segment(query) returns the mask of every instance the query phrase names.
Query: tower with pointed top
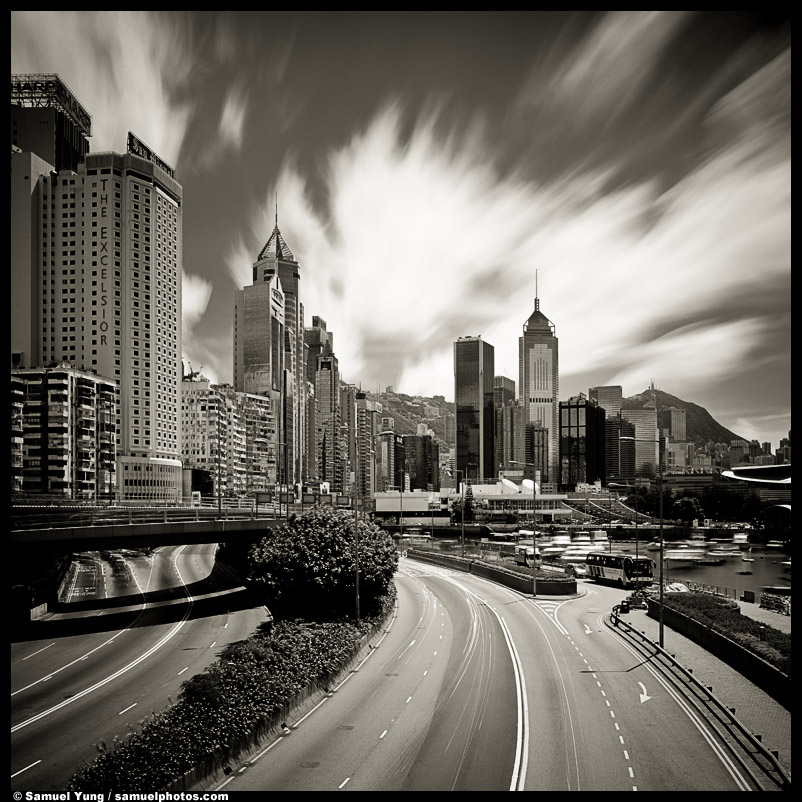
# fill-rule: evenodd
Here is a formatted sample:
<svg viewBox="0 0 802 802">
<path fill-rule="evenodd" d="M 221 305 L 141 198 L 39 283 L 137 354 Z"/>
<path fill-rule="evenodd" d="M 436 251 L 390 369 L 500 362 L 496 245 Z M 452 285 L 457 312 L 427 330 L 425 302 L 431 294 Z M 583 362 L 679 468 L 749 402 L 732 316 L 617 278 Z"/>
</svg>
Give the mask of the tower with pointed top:
<svg viewBox="0 0 802 802">
<path fill-rule="evenodd" d="M 304 354 L 304 310 L 300 298 L 300 266 L 280 232 L 276 214 L 275 228 L 253 265 L 253 282 L 251 287 L 245 287 L 235 298 L 235 385 L 238 390 L 274 396 L 278 405 L 277 457 L 279 482 L 293 485 L 303 480 L 303 462 L 307 389 Z M 258 331 L 271 331 L 270 345 L 265 341 L 257 348 Z M 250 341 L 254 344 L 250 357 L 244 346 Z"/>
<path fill-rule="evenodd" d="M 523 333 L 519 340 L 519 399 L 525 410 L 525 419 L 528 432 L 527 439 L 532 435 L 537 442 L 545 442 L 546 448 L 541 447 L 528 449 L 527 461 L 535 464 L 535 469 L 541 470 L 541 481 L 552 482 L 558 481 L 559 391 L 559 374 L 558 341 L 554 324 L 540 310 L 538 296 L 534 298 L 535 309 L 523 326 Z"/>
</svg>

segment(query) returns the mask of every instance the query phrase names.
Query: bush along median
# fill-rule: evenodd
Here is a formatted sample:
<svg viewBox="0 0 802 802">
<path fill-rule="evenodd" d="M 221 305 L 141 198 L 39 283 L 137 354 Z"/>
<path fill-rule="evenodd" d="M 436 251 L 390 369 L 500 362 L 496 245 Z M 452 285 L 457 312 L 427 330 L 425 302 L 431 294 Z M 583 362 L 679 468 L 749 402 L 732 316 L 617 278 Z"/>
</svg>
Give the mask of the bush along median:
<svg viewBox="0 0 802 802">
<path fill-rule="evenodd" d="M 281 726 L 293 704 L 312 688 L 325 689 L 359 652 L 367 635 L 381 627 L 391 614 L 395 603 L 394 574 L 398 558 L 389 535 L 367 520 L 356 521 L 351 513 L 320 507 L 308 515 L 290 521 L 252 548 L 248 561 L 249 582 L 274 615 L 274 621 L 261 627 L 251 638 L 227 646 L 209 669 L 183 683 L 178 701 L 166 710 L 130 726 L 127 739 L 97 745 L 98 757 L 75 773 L 66 789 L 72 791 L 155 791 L 171 788 L 176 791 L 215 772 Z M 361 615 L 355 617 L 357 542 Z"/>
</svg>

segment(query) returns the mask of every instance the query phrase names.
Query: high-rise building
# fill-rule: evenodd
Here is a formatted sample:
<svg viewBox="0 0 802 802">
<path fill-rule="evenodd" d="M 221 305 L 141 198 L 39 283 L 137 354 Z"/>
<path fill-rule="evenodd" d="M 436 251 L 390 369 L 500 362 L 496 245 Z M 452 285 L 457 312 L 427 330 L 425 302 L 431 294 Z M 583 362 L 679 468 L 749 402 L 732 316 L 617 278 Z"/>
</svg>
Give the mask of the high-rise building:
<svg viewBox="0 0 802 802">
<path fill-rule="evenodd" d="M 634 427 L 634 435 L 625 434 L 622 429 L 621 438 L 627 438 L 627 442 L 634 442 L 634 473 L 623 475 L 629 478 L 636 476 L 657 476 L 660 460 L 660 441 L 657 423 L 657 409 L 651 406 L 644 407 L 621 407 L 622 428 L 624 420 Z M 622 442 L 622 456 L 624 451 Z"/>
<path fill-rule="evenodd" d="M 11 76 L 11 145 L 18 147 L 20 151 L 36 153 L 39 157 L 49 163 L 56 172 L 67 170 L 75 171 L 89 152 L 89 141 L 92 131 L 92 119 L 90 115 L 58 75 L 52 74 L 20 74 Z"/>
<path fill-rule="evenodd" d="M 409 476 L 409 490 L 426 490 L 439 491 L 440 487 L 439 472 L 439 446 L 431 434 L 403 436 L 403 443 L 405 458 L 405 462 Z"/>
<path fill-rule="evenodd" d="M 607 481 L 617 480 L 623 477 L 620 461 L 620 448 L 621 424 L 620 413 L 623 401 L 622 386 L 596 386 L 589 388 L 588 397 L 590 401 L 595 401 L 598 407 L 605 409 L 605 475 Z"/>
<path fill-rule="evenodd" d="M 305 419 L 306 409 L 307 379 L 304 352 L 304 309 L 300 299 L 300 266 L 280 233 L 277 222 L 270 237 L 260 252 L 253 266 L 253 284 L 268 283 L 275 277 L 279 278 L 284 301 L 285 341 L 282 388 L 283 407 L 281 421 L 280 439 L 286 452 L 286 462 L 289 471 L 288 484 L 294 484 L 302 480 L 304 446 L 307 434 Z"/>
<path fill-rule="evenodd" d="M 181 339 L 182 189 L 171 168 L 129 132 L 127 153 L 91 153 L 73 169 L 28 175 L 27 181 L 38 183 L 35 191 L 27 190 L 37 222 L 28 228 L 37 238 L 30 246 L 12 247 L 15 299 L 12 309 L 12 327 L 19 345 L 12 344 L 12 363 L 47 366 L 62 363 L 112 379 L 116 383 L 117 484 L 120 497 L 127 497 L 127 488 L 145 489 L 161 500 L 181 497 L 180 429 Z M 31 303 L 17 305 L 17 289 L 36 286 L 36 292 L 28 292 Z M 12 169 L 23 162 L 12 157 Z"/>
<path fill-rule="evenodd" d="M 535 310 L 523 325 L 523 333 L 519 340 L 519 399 L 526 409 L 526 419 L 528 424 L 537 424 L 548 431 L 548 453 L 544 456 L 542 464 L 536 464 L 536 470 L 541 470 L 541 480 L 545 482 L 557 482 L 559 475 L 559 451 L 558 442 L 559 432 L 558 409 L 559 387 L 559 365 L 558 340 L 554 324 L 540 311 L 539 298 L 535 297 Z"/>
<path fill-rule="evenodd" d="M 661 409 L 658 413 L 658 425 L 661 429 L 666 430 L 670 439 L 676 442 L 684 442 L 687 440 L 686 427 L 686 409 L 671 407 Z"/>
<path fill-rule="evenodd" d="M 494 376 L 494 400 L 496 407 L 504 405 L 515 398 L 515 381 L 503 376 Z"/>
<path fill-rule="evenodd" d="M 606 485 L 605 466 L 605 410 L 598 406 L 596 402 L 580 393 L 566 401 L 561 401 L 559 405 L 560 417 L 560 487 L 564 490 L 575 490 L 578 484 L 592 484 L 598 481 Z"/>
<path fill-rule="evenodd" d="M 456 468 L 466 480 L 481 481 L 493 479 L 496 475 L 495 457 L 494 358 L 494 347 L 479 337 L 461 337 L 454 344 L 454 365 L 456 420 Z"/>
<path fill-rule="evenodd" d="M 51 368 L 31 368 L 12 370 L 12 445 L 17 438 L 21 442 L 16 456 L 12 447 L 12 489 L 23 493 L 56 495 L 66 498 L 99 501 L 111 501 L 115 488 L 116 452 L 115 421 L 116 389 L 114 381 L 89 372 L 76 369 L 65 363 Z M 13 412 L 16 406 L 19 414 L 15 425 Z"/>
<path fill-rule="evenodd" d="M 341 434 L 340 429 L 340 381 L 338 360 L 333 351 L 333 334 L 327 331 L 325 320 L 315 315 L 312 327 L 306 328 L 304 335 L 307 348 L 306 377 L 314 389 L 315 404 L 308 407 L 311 419 L 307 422 L 310 429 L 310 442 L 311 450 L 307 457 L 306 477 L 329 483 L 331 492 L 343 493 L 343 466 L 339 455 Z"/>
</svg>

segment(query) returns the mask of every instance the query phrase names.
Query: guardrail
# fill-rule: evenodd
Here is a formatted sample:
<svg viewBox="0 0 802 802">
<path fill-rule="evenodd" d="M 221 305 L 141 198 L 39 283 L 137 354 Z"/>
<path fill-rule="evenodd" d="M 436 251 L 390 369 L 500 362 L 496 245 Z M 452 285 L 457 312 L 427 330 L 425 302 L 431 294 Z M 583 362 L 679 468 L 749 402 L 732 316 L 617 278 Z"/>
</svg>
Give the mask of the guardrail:
<svg viewBox="0 0 802 802">
<path fill-rule="evenodd" d="M 651 652 L 649 659 L 656 657 L 665 664 L 661 666 L 658 661 L 652 660 L 652 664 L 674 674 L 688 688 L 692 689 L 696 702 L 707 710 L 748 755 L 772 785 L 783 790 L 791 790 L 791 779 L 779 762 L 777 754 L 767 749 L 762 743 L 759 736 L 754 735 L 736 717 L 734 709 L 728 708 L 712 693 L 712 689 L 698 681 L 689 670 L 680 665 L 673 656 L 626 621 L 622 619 L 617 605 L 608 617 L 614 627 L 620 628 L 632 640 L 636 641 L 642 651 Z M 761 788 L 761 781 L 747 768 L 753 781 Z"/>
</svg>

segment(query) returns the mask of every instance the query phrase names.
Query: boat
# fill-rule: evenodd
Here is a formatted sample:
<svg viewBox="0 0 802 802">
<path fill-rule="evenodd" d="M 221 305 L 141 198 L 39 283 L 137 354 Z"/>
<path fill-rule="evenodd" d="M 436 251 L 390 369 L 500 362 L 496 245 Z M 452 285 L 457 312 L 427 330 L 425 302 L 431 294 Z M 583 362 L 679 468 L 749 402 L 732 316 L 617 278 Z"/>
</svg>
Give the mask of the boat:
<svg viewBox="0 0 802 802">
<path fill-rule="evenodd" d="M 769 540 L 765 545 L 765 549 L 783 549 L 785 544 L 781 541 L 775 540 Z"/>
<path fill-rule="evenodd" d="M 561 554 L 556 558 L 562 563 L 572 563 L 585 565 L 588 553 L 605 552 L 605 548 L 599 545 L 587 544 L 572 544 Z"/>
<path fill-rule="evenodd" d="M 678 548 L 673 548 L 664 552 L 663 558 L 666 564 L 672 569 L 697 567 L 699 560 L 704 559 L 706 555 L 703 549 L 693 549 L 685 545 Z"/>
<path fill-rule="evenodd" d="M 743 556 L 742 557 L 742 562 L 752 563 L 754 562 L 754 558 Z"/>
<path fill-rule="evenodd" d="M 748 550 L 751 548 L 751 544 L 749 543 L 748 534 L 744 533 L 735 533 L 732 539 L 732 543 L 742 550 Z"/>
<path fill-rule="evenodd" d="M 590 534 L 591 542 L 595 544 L 600 544 L 604 546 L 608 546 L 610 542 L 610 539 L 607 532 L 601 528 L 596 530 L 592 530 Z"/>
<path fill-rule="evenodd" d="M 723 560 L 742 556 L 739 548 L 731 546 L 718 546 L 707 551 L 707 555 L 711 557 L 720 558 Z"/>
<path fill-rule="evenodd" d="M 791 574 L 791 561 L 790 559 L 786 561 L 782 561 L 781 566 L 784 573 Z"/>
<path fill-rule="evenodd" d="M 709 554 L 695 561 L 697 565 L 710 566 L 719 566 L 725 564 L 725 558 Z"/>
<path fill-rule="evenodd" d="M 544 560 L 554 559 L 563 553 L 571 544 L 571 539 L 569 535 L 565 534 L 557 534 L 547 539 L 543 539 L 541 547 L 541 552 Z"/>
</svg>

